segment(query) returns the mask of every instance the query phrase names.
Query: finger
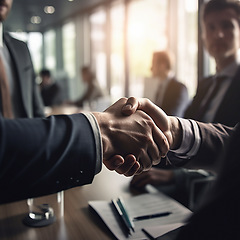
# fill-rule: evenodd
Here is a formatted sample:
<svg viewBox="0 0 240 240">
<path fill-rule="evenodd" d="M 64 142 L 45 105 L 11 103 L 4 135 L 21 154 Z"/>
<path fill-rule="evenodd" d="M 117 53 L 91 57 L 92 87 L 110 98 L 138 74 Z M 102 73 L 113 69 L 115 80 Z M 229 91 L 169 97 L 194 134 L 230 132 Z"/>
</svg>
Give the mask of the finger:
<svg viewBox="0 0 240 240">
<path fill-rule="evenodd" d="M 133 114 L 134 113 L 138 110 L 138 102 L 137 98 L 133 97 L 129 97 L 127 101 L 122 108 L 122 112 L 124 115 L 128 115 L 128 116 Z"/>
<path fill-rule="evenodd" d="M 143 173 L 143 168 L 140 164 L 140 168 L 138 170 L 135 174 L 136 175 L 141 175 L 139 174 Z"/>
<path fill-rule="evenodd" d="M 151 159 L 151 163 L 154 165 L 158 164 L 160 162 L 161 158 L 161 149 L 156 143 L 151 141 L 152 142 L 149 142 L 147 150 L 147 153 L 150 159 Z"/>
<path fill-rule="evenodd" d="M 110 170 L 114 170 L 118 168 L 122 165 L 124 164 L 124 159 L 123 157 L 119 155 L 116 155 L 107 160 L 103 160 L 103 162 L 108 169 Z"/>
<path fill-rule="evenodd" d="M 121 98 L 117 101 L 111 105 L 111 106 L 104 110 L 104 112 L 115 112 L 117 107 L 120 106 L 124 106 L 127 102 L 128 99 L 123 97 Z"/>
<path fill-rule="evenodd" d="M 134 155 L 127 155 L 129 156 L 125 157 L 124 162 L 121 166 L 114 170 L 116 171 L 116 172 L 120 174 L 124 174 L 128 172 L 133 167 L 136 162 L 136 159 Z"/>
<path fill-rule="evenodd" d="M 127 177 L 135 175 L 140 167 L 140 164 L 136 161 L 129 171 L 123 174 Z"/>
<path fill-rule="evenodd" d="M 153 139 L 154 141 L 157 145 L 159 150 L 160 156 L 159 154 L 159 159 L 161 159 L 161 157 L 165 157 L 169 150 L 170 146 L 167 138 L 161 130 L 155 126 L 154 126 L 152 130 Z M 157 162 L 153 162 L 154 165 L 158 164 L 159 162 L 155 161 Z"/>
<path fill-rule="evenodd" d="M 145 171 L 149 170 L 152 166 L 152 161 L 150 157 L 145 150 L 142 150 L 139 156 L 139 159 L 138 160 L 143 169 L 143 171 Z"/>
<path fill-rule="evenodd" d="M 144 98 L 141 98 L 137 99 L 138 104 L 134 103 L 136 104 L 133 106 L 137 105 L 138 109 L 143 111 L 149 115 L 160 129 L 163 131 L 167 131 L 169 126 L 168 119 L 168 117 L 164 111 L 149 100 L 150 99 Z"/>
</svg>

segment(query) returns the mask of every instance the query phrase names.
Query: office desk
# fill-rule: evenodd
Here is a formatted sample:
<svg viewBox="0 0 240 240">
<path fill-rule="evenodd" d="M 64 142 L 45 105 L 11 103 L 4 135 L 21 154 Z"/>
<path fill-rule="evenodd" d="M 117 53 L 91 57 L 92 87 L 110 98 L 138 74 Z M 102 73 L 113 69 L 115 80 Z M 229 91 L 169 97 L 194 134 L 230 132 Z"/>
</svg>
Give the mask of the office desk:
<svg viewBox="0 0 240 240">
<path fill-rule="evenodd" d="M 68 190 L 64 192 L 64 217 L 51 225 L 40 228 L 33 228 L 25 226 L 22 222 L 22 220 L 28 211 L 26 200 L 8 204 L 0 205 L 0 239 L 3 240 L 99 240 L 107 240 L 114 239 L 114 237 L 98 216 L 88 208 L 88 200 L 109 200 L 120 195 L 124 197 L 128 197 L 132 195 L 128 189 L 130 178 L 125 177 L 109 171 L 104 166 L 102 172 L 97 175 L 91 185 L 87 185 Z"/>
</svg>

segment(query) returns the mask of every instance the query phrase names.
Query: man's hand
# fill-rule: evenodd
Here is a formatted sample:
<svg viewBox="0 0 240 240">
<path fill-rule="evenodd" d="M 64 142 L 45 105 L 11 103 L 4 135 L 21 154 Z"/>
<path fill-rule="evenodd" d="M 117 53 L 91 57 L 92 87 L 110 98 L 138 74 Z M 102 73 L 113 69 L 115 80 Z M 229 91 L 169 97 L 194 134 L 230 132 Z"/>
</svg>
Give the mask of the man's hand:
<svg viewBox="0 0 240 240">
<path fill-rule="evenodd" d="M 166 115 L 164 111 L 149 100 L 150 99 L 144 98 L 138 98 L 130 97 L 125 104 L 122 109 L 122 113 L 129 116 L 130 115 L 134 113 L 138 110 L 141 110 L 148 114 L 153 120 L 160 130 L 163 132 L 167 139 L 169 143 L 170 147 L 170 149 L 175 149 L 180 145 L 182 137 L 182 130 L 180 125 L 179 122 L 176 117 L 171 117 Z"/>
<path fill-rule="evenodd" d="M 133 187 L 138 188 L 143 188 L 148 184 L 152 184 L 150 185 L 157 186 L 166 185 L 172 183 L 174 180 L 174 173 L 172 170 L 168 170 L 156 168 L 152 167 L 149 171 L 144 172 L 139 175 L 135 175 L 131 181 L 130 185 Z"/>
<path fill-rule="evenodd" d="M 147 170 L 154 164 L 159 164 L 161 157 L 165 156 L 169 149 L 168 140 L 160 129 L 156 125 L 148 115 L 142 111 L 136 111 L 129 116 L 124 116 L 122 113 L 122 108 L 127 102 L 127 98 L 122 98 L 102 113 L 93 113 L 95 116 L 99 124 L 102 137 L 103 149 L 103 163 L 111 170 L 115 170 L 120 173 L 129 176 L 137 172 L 141 172 L 143 170 Z"/>
</svg>

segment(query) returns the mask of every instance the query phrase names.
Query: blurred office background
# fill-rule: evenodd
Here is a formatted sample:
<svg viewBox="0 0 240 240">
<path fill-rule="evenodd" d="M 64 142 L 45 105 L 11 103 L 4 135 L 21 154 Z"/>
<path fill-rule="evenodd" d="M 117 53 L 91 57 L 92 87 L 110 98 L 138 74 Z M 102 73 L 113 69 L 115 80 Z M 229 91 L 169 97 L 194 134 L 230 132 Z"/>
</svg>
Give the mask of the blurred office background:
<svg viewBox="0 0 240 240">
<path fill-rule="evenodd" d="M 15 0 L 10 14 L 4 25 L 6 30 L 10 32 L 16 37 L 27 42 L 33 59 L 36 74 L 45 66 L 54 73 L 55 78 L 65 84 L 66 97 L 73 100 L 79 97 L 84 91 L 79 68 L 84 65 L 91 65 L 102 88 L 104 87 L 113 101 L 123 96 L 143 96 L 144 79 L 152 74 L 150 70 L 153 52 L 166 49 L 172 52 L 176 58 L 174 68 L 177 78 L 187 86 L 190 97 L 195 94 L 198 79 L 208 74 L 214 67 L 203 48 L 200 32 L 199 15 L 199 7 L 204 0 L 72 0 Z"/>
</svg>

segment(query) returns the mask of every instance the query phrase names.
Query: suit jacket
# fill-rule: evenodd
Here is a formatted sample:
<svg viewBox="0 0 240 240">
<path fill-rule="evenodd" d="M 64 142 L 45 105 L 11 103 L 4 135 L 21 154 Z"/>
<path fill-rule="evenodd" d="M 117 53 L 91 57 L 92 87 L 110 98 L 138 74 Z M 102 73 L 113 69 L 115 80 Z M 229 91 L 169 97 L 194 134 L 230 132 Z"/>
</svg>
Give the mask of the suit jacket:
<svg viewBox="0 0 240 240">
<path fill-rule="evenodd" d="M 93 130 L 87 118 L 82 113 L 69 116 L 65 115 L 60 116 L 52 116 L 48 118 L 22 119 L 18 119 L 10 120 L 0 117 L 0 192 L 0 203 L 14 201 L 31 197 L 54 193 L 62 190 L 81 185 L 91 183 L 96 171 L 96 145 Z"/>
<path fill-rule="evenodd" d="M 195 211 L 192 217 L 187 221 L 187 225 L 178 230 L 177 230 L 157 239 L 162 240 L 170 239 L 179 240 L 217 240 L 236 239 L 240 239 L 240 233 L 239 229 L 240 223 L 240 196 L 239 192 L 240 186 L 240 177 L 239 173 L 240 165 L 240 126 L 237 126 L 233 132 L 230 140 L 224 154 L 216 159 L 221 162 L 221 164 L 217 180 L 212 189 L 206 194 L 207 198 L 203 202 L 199 209 Z M 218 136 L 223 142 L 225 141 L 223 136 L 228 134 L 224 133 L 220 129 L 216 129 L 217 133 L 212 135 Z M 208 134 L 202 137 L 209 143 L 206 138 Z M 204 125 L 200 126 L 201 132 L 204 128 Z M 215 152 L 220 149 L 215 149 L 211 149 Z M 215 130 L 210 125 L 210 129 Z M 205 149 L 201 148 L 200 152 Z M 214 138 L 210 139 L 214 141 Z"/>
<path fill-rule="evenodd" d="M 213 121 L 215 123 L 220 123 L 224 124 L 228 126 L 235 126 L 235 125 L 240 119 L 240 99 L 239 95 L 240 89 L 240 66 L 239 66 L 230 86 L 222 100 L 218 108 Z M 192 102 L 187 109 L 184 116 L 186 118 L 190 118 L 198 121 L 202 121 L 203 120 L 196 117 L 200 107 L 200 105 L 204 98 L 205 98 L 208 91 L 212 83 L 210 80 L 211 77 L 201 80 L 200 80 L 197 90 L 196 94 Z"/>
<path fill-rule="evenodd" d="M 174 78 L 169 81 L 169 82 L 166 88 L 161 105 L 158 105 L 156 101 L 155 103 L 165 111 L 167 115 L 182 117 L 189 103 L 188 92 L 186 86 Z"/>
<path fill-rule="evenodd" d="M 27 45 L 23 42 L 13 38 L 8 34 L 4 32 L 4 41 L 8 49 L 13 62 L 13 67 L 16 74 L 15 84 L 19 93 L 19 98 L 17 101 L 20 117 L 43 117 L 44 115 L 42 99 L 41 100 L 40 92 L 35 80 L 35 75 L 31 58 Z"/>
<path fill-rule="evenodd" d="M 205 123 L 197 122 L 200 131 L 201 141 L 200 146 L 198 152 L 194 157 L 190 157 L 184 160 L 181 156 L 177 156 L 171 152 L 168 153 L 168 157 L 171 163 L 176 166 L 184 166 L 188 168 L 193 168 L 197 169 L 199 168 L 216 170 L 219 166 L 218 158 L 222 155 L 225 148 L 229 139 L 234 132 L 237 125 L 233 128 L 220 124 Z M 190 141 L 189 144 L 193 144 Z"/>
</svg>

